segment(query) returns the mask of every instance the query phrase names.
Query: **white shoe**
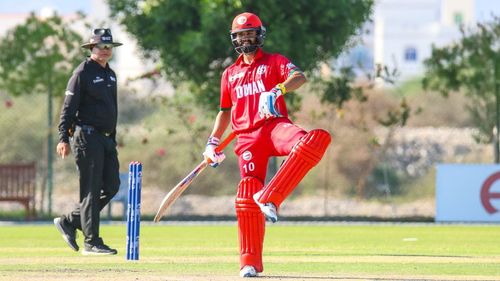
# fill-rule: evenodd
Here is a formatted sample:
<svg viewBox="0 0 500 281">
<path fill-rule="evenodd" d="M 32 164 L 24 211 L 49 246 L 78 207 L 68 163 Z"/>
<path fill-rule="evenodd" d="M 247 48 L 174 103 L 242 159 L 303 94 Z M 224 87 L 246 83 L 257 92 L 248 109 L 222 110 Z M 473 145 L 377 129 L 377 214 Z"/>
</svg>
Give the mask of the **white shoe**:
<svg viewBox="0 0 500 281">
<path fill-rule="evenodd" d="M 253 266 L 245 265 L 240 271 L 240 277 L 246 278 L 247 277 L 257 277 L 258 275 L 255 268 Z"/>
<path fill-rule="evenodd" d="M 261 203 L 257 200 L 263 192 L 262 190 L 253 195 L 253 199 L 267 219 L 273 223 L 277 222 L 278 220 L 277 211 L 276 206 L 272 203 L 271 202 L 267 203 Z"/>
</svg>

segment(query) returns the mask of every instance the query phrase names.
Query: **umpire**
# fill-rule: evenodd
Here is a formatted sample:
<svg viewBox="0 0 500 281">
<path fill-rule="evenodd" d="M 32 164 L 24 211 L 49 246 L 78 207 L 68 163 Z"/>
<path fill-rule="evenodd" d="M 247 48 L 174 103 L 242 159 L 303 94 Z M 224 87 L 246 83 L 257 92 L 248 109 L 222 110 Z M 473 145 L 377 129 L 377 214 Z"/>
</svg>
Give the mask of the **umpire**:
<svg viewBox="0 0 500 281">
<path fill-rule="evenodd" d="M 54 223 L 64 240 L 75 252 L 80 248 L 76 242 L 76 229 L 82 230 L 84 237 L 84 244 L 83 255 L 115 255 L 118 251 L 105 245 L 99 234 L 100 220 L 100 212 L 117 192 L 120 184 L 119 175 L 119 165 L 116 147 L 117 102 L 117 81 L 115 73 L 110 67 L 108 63 L 112 56 L 113 48 L 123 44 L 113 41 L 110 29 L 99 28 L 94 30 L 88 43 L 83 44 L 82 48 L 90 49 L 91 55 L 75 69 L 68 83 L 59 123 L 59 142 L 57 146 L 57 153 L 64 159 L 70 152 L 70 139 L 79 174 L 80 198 L 78 207 L 69 213 L 54 219 Z"/>
</svg>

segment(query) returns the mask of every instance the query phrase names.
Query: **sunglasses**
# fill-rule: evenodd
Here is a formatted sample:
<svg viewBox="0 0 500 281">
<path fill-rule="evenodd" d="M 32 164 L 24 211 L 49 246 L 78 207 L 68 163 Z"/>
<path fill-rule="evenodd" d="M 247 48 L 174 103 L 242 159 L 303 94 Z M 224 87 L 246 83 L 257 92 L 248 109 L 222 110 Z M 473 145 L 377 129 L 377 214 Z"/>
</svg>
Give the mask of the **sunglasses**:
<svg viewBox="0 0 500 281">
<path fill-rule="evenodd" d="M 101 43 L 96 45 L 95 46 L 95 47 L 101 50 L 106 49 L 112 49 L 114 47 L 113 44 L 105 44 Z"/>
<path fill-rule="evenodd" d="M 106 29 L 104 28 L 96 28 L 98 29 L 94 29 L 93 32 L 94 35 L 102 35 L 106 33 L 111 34 L 111 30 L 107 28 Z"/>
</svg>

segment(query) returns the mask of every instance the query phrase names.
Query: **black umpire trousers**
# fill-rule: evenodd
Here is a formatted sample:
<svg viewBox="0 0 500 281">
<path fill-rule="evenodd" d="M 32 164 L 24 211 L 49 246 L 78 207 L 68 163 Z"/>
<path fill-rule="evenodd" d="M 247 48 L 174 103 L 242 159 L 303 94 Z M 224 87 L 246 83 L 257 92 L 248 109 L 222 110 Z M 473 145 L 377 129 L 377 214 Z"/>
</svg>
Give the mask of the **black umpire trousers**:
<svg viewBox="0 0 500 281">
<path fill-rule="evenodd" d="M 80 195 L 80 205 L 66 216 L 67 221 L 76 228 L 82 230 L 84 237 L 84 242 L 90 245 L 94 245 L 103 243 L 99 235 L 100 217 L 100 211 L 107 205 L 114 195 L 118 192 L 120 184 L 119 173 L 119 164 L 117 155 L 116 144 L 112 138 L 94 130 L 85 130 L 77 126 L 71 143 L 77 166 L 79 173 Z"/>
</svg>

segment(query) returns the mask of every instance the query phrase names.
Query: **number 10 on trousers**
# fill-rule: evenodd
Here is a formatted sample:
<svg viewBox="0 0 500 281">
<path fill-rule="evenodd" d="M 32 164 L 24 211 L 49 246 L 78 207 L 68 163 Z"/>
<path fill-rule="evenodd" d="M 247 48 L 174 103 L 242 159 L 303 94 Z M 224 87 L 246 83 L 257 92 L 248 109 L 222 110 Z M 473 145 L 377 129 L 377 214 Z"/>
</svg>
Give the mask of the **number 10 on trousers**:
<svg viewBox="0 0 500 281">
<path fill-rule="evenodd" d="M 136 161 L 129 163 L 128 191 L 127 218 L 127 230 L 126 253 L 126 260 L 139 260 L 139 247 L 140 225 L 140 210 L 141 200 L 142 178 L 142 163 Z"/>
</svg>

